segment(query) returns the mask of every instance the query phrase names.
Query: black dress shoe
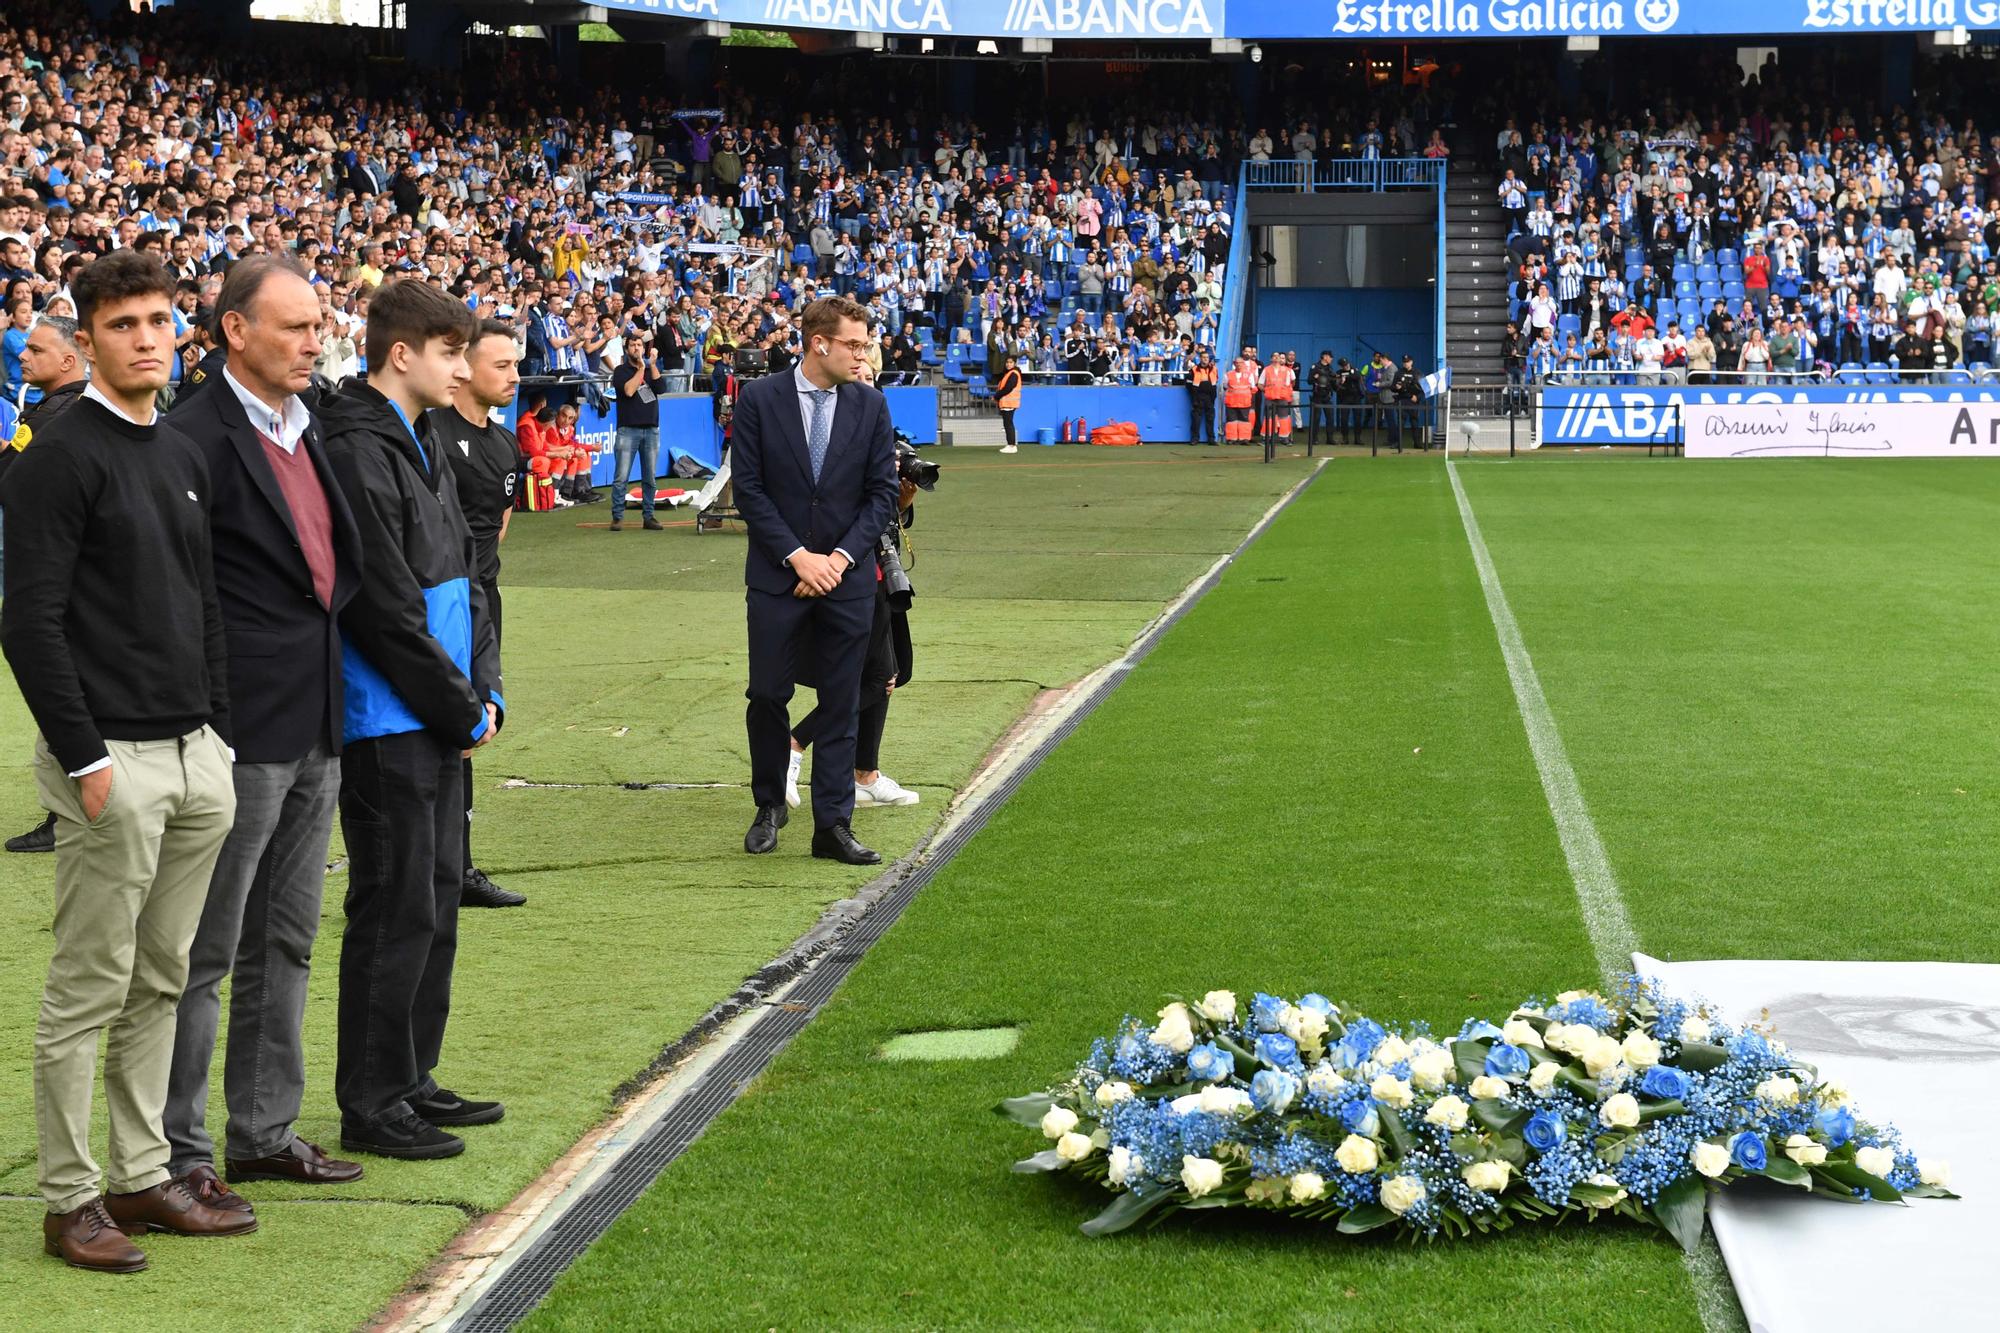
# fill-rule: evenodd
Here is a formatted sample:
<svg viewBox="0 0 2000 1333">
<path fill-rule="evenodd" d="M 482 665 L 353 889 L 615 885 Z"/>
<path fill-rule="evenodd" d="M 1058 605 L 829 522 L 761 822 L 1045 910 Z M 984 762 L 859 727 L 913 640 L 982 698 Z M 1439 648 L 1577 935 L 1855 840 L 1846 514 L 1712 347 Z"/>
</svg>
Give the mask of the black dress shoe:
<svg viewBox="0 0 2000 1333">
<path fill-rule="evenodd" d="M 461 907 L 484 908 L 516 907 L 526 903 L 525 895 L 502 888 L 489 879 L 485 873 L 475 867 L 467 870 L 463 878 L 460 903 Z"/>
<path fill-rule="evenodd" d="M 815 858 L 832 859 L 851 865 L 874 865 L 882 863 L 881 854 L 857 842 L 848 825 L 842 823 L 815 829 L 810 850 Z"/>
<path fill-rule="evenodd" d="M 752 854 L 764 854 L 775 850 L 777 843 L 777 832 L 787 824 L 789 816 L 788 809 L 782 804 L 759 807 L 757 815 L 745 836 L 744 847 L 746 852 Z"/>
<path fill-rule="evenodd" d="M 409 1160 L 432 1160 L 458 1155 L 465 1149 L 463 1140 L 436 1127 L 415 1114 L 408 1114 L 397 1120 L 375 1125 L 360 1125 L 343 1120 L 341 1144 L 345 1150 L 379 1156 Z"/>
<path fill-rule="evenodd" d="M 449 1090 L 439 1089 L 428 1097 L 412 1100 L 410 1104 L 413 1111 L 425 1121 L 438 1126 L 474 1126 L 498 1122 L 504 1117 L 504 1104 L 498 1101 L 479 1101 L 466 1099 Z"/>
<path fill-rule="evenodd" d="M 38 853 L 53 852 L 55 848 L 55 815 L 49 814 L 42 823 L 34 829 L 6 840 L 4 846 L 6 851 L 16 853 Z"/>
</svg>

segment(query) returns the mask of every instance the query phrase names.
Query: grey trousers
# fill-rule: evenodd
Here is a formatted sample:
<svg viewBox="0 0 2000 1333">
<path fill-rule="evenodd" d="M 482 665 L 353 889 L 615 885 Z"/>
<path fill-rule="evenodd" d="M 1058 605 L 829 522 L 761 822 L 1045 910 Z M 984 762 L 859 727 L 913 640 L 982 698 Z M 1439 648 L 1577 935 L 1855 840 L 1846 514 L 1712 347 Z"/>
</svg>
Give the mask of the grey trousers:
<svg viewBox="0 0 2000 1333">
<path fill-rule="evenodd" d="M 296 763 L 235 764 L 236 819 L 214 870 L 190 955 L 187 982 L 180 1001 L 164 1121 L 173 1175 L 213 1161 L 214 1147 L 206 1126 L 210 1068 L 218 1032 L 220 982 L 233 974 L 224 1074 L 227 1159 L 250 1160 L 278 1153 L 290 1144 L 304 1089 L 302 1026 L 312 949 L 319 924 L 326 859 L 339 783 L 339 760 L 322 744 Z"/>
</svg>

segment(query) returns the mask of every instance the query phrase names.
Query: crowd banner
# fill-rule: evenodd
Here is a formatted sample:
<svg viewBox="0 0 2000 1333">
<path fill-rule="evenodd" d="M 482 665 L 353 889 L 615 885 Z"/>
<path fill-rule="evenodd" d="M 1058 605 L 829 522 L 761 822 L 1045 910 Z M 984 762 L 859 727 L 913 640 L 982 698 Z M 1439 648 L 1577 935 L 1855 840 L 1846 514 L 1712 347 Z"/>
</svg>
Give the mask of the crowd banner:
<svg viewBox="0 0 2000 1333">
<path fill-rule="evenodd" d="M 2000 402 L 1891 401 L 1830 404 L 1776 402 L 1692 403 L 1685 407 L 1684 455 L 1690 458 L 1833 457 L 2000 457 Z"/>
<path fill-rule="evenodd" d="M 1689 416 L 1694 406 L 1738 404 L 1810 406 L 1829 409 L 1861 404 L 1920 403 L 2000 405 L 2000 385 L 1830 385 L 1762 386 L 1736 384 L 1724 386 L 1546 386 L 1540 391 L 1536 436 L 1538 447 L 1680 444 L 1684 431 L 1691 455 L 1695 438 Z"/>
<path fill-rule="evenodd" d="M 604 0 L 610 9 L 750 26 L 927 36 L 1202 39 L 1368 38 L 1403 39 L 1746 34 L 1799 37 L 2000 28 L 2000 0 L 1779 0 L 1767 5 L 1745 5 L 1736 0 L 1317 0 L 1301 5 L 1294 0 Z M 683 117 L 719 117 L 720 111 L 680 112 Z"/>
</svg>

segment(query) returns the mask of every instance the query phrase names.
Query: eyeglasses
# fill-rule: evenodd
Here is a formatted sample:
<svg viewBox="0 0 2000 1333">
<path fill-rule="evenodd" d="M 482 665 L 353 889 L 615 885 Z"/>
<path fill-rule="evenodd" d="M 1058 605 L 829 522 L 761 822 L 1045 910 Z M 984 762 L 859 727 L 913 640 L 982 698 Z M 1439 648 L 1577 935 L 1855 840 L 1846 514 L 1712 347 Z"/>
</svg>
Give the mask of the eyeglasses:
<svg viewBox="0 0 2000 1333">
<path fill-rule="evenodd" d="M 864 355 L 872 343 L 866 339 L 827 339 L 830 343 L 847 348 L 853 354 L 857 356 Z"/>
</svg>

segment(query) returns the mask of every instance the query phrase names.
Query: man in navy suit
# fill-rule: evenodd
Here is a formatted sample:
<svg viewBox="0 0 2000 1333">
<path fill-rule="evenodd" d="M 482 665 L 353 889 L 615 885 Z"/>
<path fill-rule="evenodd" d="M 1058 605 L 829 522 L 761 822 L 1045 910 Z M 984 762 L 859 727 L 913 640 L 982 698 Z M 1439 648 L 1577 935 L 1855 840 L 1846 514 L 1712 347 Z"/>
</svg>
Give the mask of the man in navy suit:
<svg viewBox="0 0 2000 1333">
<path fill-rule="evenodd" d="M 736 505 L 750 530 L 745 572 L 750 665 L 746 721 L 757 815 L 744 840 L 747 853 L 770 853 L 787 818 L 784 785 L 790 748 L 788 704 L 803 667 L 816 680 L 821 718 L 813 769 L 814 856 L 860 865 L 880 863 L 880 855 L 855 841 L 850 827 L 860 682 L 875 610 L 878 539 L 893 517 L 898 491 L 892 424 L 883 394 L 858 380 L 865 364 L 869 318 L 864 307 L 846 298 L 811 301 L 802 314 L 803 359 L 789 372 L 753 381 L 742 393 L 733 416 L 731 467 Z"/>
</svg>

